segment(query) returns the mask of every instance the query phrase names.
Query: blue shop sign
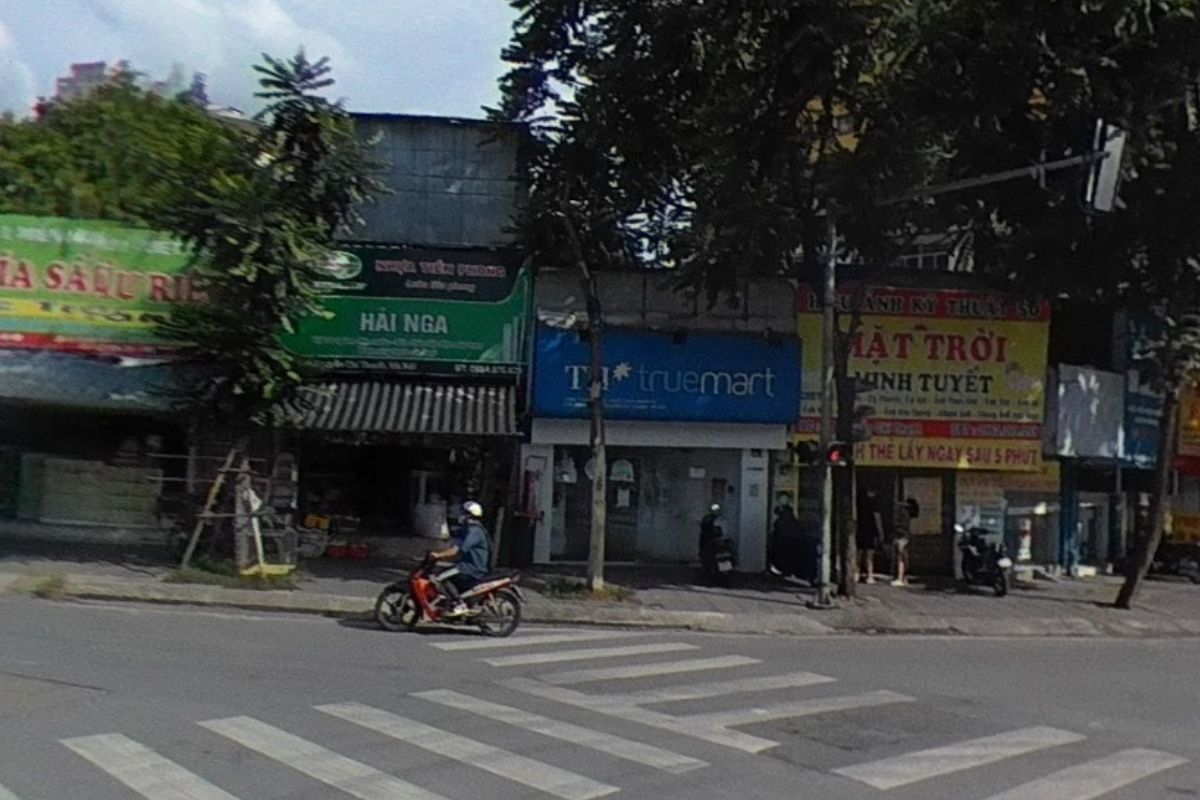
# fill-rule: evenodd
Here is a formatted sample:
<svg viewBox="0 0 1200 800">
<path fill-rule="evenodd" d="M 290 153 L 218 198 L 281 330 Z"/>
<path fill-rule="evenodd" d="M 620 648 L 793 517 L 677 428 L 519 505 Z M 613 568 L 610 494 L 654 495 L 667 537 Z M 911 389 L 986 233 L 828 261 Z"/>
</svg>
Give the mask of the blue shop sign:
<svg viewBox="0 0 1200 800">
<path fill-rule="evenodd" d="M 770 341 L 761 336 L 694 333 L 676 335 L 650 332 L 607 329 L 603 341 L 606 416 L 614 419 L 637 420 L 792 424 L 797 418 L 800 390 L 800 344 L 793 336 Z M 578 418 L 587 416 L 590 343 L 576 331 L 539 327 L 536 335 L 533 413 L 541 417 Z"/>
<path fill-rule="evenodd" d="M 1124 433 L 1122 451 L 1122 459 L 1126 465 L 1143 469 L 1153 468 L 1157 460 L 1160 424 L 1164 396 L 1151 384 L 1150 377 L 1154 371 L 1153 365 L 1146 355 L 1149 343 L 1155 339 L 1162 326 L 1143 314 L 1120 314 L 1114 322 L 1118 327 L 1118 355 L 1124 367 L 1126 379 Z"/>
</svg>

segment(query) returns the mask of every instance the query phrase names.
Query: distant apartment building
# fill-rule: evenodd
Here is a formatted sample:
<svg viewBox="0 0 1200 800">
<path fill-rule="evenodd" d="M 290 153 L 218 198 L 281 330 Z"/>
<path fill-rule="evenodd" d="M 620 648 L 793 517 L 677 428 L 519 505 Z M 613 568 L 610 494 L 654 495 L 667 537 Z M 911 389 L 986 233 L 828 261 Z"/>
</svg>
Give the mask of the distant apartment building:
<svg viewBox="0 0 1200 800">
<path fill-rule="evenodd" d="M 100 86 L 107 80 L 108 74 L 107 62 L 102 61 L 74 63 L 69 66 L 69 75 L 56 79 L 55 99 L 61 101 L 74 100 L 86 95 Z"/>
</svg>

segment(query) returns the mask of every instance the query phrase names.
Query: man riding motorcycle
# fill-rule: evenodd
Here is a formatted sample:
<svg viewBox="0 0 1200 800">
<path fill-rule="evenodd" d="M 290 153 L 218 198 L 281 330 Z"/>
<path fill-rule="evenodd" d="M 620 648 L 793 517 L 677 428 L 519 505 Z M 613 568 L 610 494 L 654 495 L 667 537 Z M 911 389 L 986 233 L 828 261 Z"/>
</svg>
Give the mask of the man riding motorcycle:
<svg viewBox="0 0 1200 800">
<path fill-rule="evenodd" d="M 488 575 L 491 565 L 491 544 L 488 532 L 482 522 L 483 508 L 477 501 L 467 501 L 461 506 L 458 524 L 452 533 L 450 546 L 444 549 L 430 552 L 429 557 L 437 561 L 455 561 L 454 565 L 437 576 L 454 606 L 447 616 L 464 616 L 468 611 L 468 607 L 461 599 L 462 594 L 475 587 Z"/>
</svg>

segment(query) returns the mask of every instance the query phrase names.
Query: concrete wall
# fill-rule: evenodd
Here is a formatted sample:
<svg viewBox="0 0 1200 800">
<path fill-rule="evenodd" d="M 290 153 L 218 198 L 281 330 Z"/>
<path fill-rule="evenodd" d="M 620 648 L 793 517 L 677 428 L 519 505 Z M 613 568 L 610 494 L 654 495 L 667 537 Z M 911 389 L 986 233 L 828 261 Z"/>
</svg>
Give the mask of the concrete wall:
<svg viewBox="0 0 1200 800">
<path fill-rule="evenodd" d="M 791 336 L 795 336 L 795 294 L 792 285 L 783 279 L 766 279 L 748 283 L 741 296 L 733 299 L 721 298 L 710 309 L 706 297 L 673 289 L 673 275 L 650 272 L 620 272 L 598 274 L 600 297 L 605 320 L 609 325 L 655 330 L 699 330 L 755 332 L 772 331 Z M 560 326 L 585 320 L 585 301 L 578 273 L 572 269 L 547 268 L 539 271 L 535 284 L 534 301 L 540 320 Z"/>
</svg>

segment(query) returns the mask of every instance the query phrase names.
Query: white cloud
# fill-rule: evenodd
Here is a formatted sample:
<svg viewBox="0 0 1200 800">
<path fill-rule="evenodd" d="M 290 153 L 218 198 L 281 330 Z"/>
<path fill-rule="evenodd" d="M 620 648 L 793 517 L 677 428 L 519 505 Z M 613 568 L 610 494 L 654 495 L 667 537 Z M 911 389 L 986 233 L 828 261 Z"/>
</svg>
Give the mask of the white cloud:
<svg viewBox="0 0 1200 800">
<path fill-rule="evenodd" d="M 0 21 L 0 109 L 10 109 L 19 114 L 29 113 L 36 98 L 36 83 L 33 70 L 19 57 L 14 37 L 2 21 Z"/>
<path fill-rule="evenodd" d="M 338 39 L 319 29 L 304 26 L 276 0 L 86 0 L 92 16 L 123 43 L 124 51 L 111 57 L 129 59 L 136 68 L 156 76 L 164 76 L 174 64 L 182 64 L 186 69 L 206 72 L 214 99 L 248 107 L 257 84 L 251 66 L 258 63 L 263 52 L 286 57 L 303 47 L 312 55 L 329 55 L 337 68 L 353 66 L 348 51 Z"/>
<path fill-rule="evenodd" d="M 476 116 L 480 105 L 496 103 L 496 79 L 503 71 L 498 52 L 507 40 L 513 12 L 507 0 L 0 0 L 0 17 L 8 29 L 0 33 L 0 108 L 27 108 L 34 95 L 53 93 L 54 78 L 65 73 L 71 62 L 127 59 L 137 69 L 159 79 L 166 76 L 174 65 L 206 73 L 211 99 L 249 111 L 256 108 L 257 77 L 252 68 L 264 53 L 287 58 L 303 47 L 311 59 L 329 55 L 337 83 L 330 93 L 345 98 L 352 109 Z"/>
</svg>

